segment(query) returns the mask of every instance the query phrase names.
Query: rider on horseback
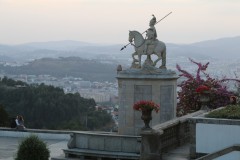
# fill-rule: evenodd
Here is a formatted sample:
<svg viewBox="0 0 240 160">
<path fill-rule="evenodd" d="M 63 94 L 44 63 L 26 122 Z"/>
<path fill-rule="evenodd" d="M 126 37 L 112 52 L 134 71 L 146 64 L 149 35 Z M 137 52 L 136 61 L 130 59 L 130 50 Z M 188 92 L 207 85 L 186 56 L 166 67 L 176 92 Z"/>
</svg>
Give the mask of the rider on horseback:
<svg viewBox="0 0 240 160">
<path fill-rule="evenodd" d="M 154 26 L 156 23 L 156 18 L 153 14 L 152 16 L 154 17 L 150 20 L 149 26 L 151 27 L 145 32 L 147 32 L 146 37 L 147 35 L 147 38 L 145 42 L 144 53 L 145 54 L 150 54 L 152 53 L 147 53 L 148 49 L 149 44 L 150 45 L 154 45 L 155 47 L 155 42 L 157 38 L 157 34 L 156 30 Z"/>
</svg>

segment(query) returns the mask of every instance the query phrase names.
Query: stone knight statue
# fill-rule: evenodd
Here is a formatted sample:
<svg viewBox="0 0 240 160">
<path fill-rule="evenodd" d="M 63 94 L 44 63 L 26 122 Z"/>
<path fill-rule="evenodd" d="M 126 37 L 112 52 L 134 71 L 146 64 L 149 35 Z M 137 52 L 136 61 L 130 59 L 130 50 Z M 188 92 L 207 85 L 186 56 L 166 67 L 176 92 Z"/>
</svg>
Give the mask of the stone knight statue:
<svg viewBox="0 0 240 160">
<path fill-rule="evenodd" d="M 133 59 L 132 63 L 131 68 L 142 68 L 157 67 L 159 66 L 160 69 L 166 69 L 166 46 L 164 42 L 158 40 L 157 37 L 157 33 L 155 27 L 155 25 L 170 14 L 173 12 L 171 12 L 157 22 L 156 18 L 153 14 L 152 16 L 154 17 L 150 20 L 149 26 L 150 26 L 147 30 L 141 34 L 140 32 L 133 30 L 132 32 L 130 29 L 128 39 L 130 45 L 134 46 L 135 52 L 132 53 L 132 57 Z M 146 58 L 143 64 L 142 66 L 142 59 L 141 61 L 142 56 L 146 56 Z M 156 64 L 161 60 L 162 60 L 162 64 L 160 65 Z M 145 40 L 142 34 L 145 33 L 146 32 L 146 37 Z M 121 48 L 122 51 L 128 44 Z M 153 60 L 151 59 L 152 55 L 155 55 Z"/>
<path fill-rule="evenodd" d="M 145 55 L 150 54 L 146 51 L 148 51 L 148 46 L 151 45 L 155 45 L 156 43 L 157 37 L 157 33 L 154 25 L 156 24 L 156 18 L 153 14 L 152 16 L 154 17 L 150 20 L 149 24 L 150 28 L 145 32 L 147 32 L 146 37 L 145 45 L 144 50 L 144 54 L 147 54 Z"/>
</svg>

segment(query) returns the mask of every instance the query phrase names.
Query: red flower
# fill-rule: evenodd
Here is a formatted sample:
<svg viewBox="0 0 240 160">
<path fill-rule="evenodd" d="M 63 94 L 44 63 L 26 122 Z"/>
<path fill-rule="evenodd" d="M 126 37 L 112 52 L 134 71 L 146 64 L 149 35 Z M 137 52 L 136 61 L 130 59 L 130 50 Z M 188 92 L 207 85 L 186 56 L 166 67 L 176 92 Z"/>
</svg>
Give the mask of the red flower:
<svg viewBox="0 0 240 160">
<path fill-rule="evenodd" d="M 197 93 L 201 93 L 205 91 L 209 91 L 210 89 L 210 88 L 204 85 L 200 85 L 202 86 L 199 86 L 196 90 Z"/>
<path fill-rule="evenodd" d="M 160 106 L 151 101 L 145 101 L 144 100 L 136 102 L 133 106 L 133 109 L 138 111 L 147 110 L 155 110 L 156 112 L 157 113 L 158 113 Z"/>
<path fill-rule="evenodd" d="M 237 104 L 237 97 L 235 96 L 230 96 L 230 103 L 234 105 Z"/>
</svg>

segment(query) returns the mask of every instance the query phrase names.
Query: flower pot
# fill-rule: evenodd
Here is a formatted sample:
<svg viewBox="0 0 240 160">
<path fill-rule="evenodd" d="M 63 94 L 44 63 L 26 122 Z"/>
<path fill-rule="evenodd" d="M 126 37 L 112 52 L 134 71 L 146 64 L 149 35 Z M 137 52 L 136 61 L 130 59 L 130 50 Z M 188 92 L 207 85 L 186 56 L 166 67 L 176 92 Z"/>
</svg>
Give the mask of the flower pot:
<svg viewBox="0 0 240 160">
<path fill-rule="evenodd" d="M 210 95 L 209 97 L 210 93 L 206 91 L 205 91 L 199 94 L 199 100 L 201 103 L 201 109 L 204 110 L 208 109 L 207 104 L 208 104 L 210 100 Z"/>
<path fill-rule="evenodd" d="M 152 110 L 146 109 L 148 110 L 142 110 L 142 114 L 141 118 L 144 122 L 145 126 L 141 129 L 144 130 L 151 129 L 151 126 L 150 128 L 149 124 L 152 119 Z"/>
<path fill-rule="evenodd" d="M 208 93 L 201 93 L 199 97 L 201 99 L 199 99 L 201 103 L 206 103 L 210 101 L 210 98 Z"/>
</svg>

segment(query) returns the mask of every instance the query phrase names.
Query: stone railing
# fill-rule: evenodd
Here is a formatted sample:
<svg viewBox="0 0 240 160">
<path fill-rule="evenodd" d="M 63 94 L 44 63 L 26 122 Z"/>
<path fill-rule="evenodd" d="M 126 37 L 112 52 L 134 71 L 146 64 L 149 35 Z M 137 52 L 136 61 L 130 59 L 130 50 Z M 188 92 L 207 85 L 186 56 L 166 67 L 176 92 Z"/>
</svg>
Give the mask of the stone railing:
<svg viewBox="0 0 240 160">
<path fill-rule="evenodd" d="M 100 133 L 88 132 L 72 132 L 71 134 L 71 138 L 68 143 L 68 149 L 64 149 L 65 157 L 68 158 L 77 157 L 81 159 L 84 159 L 84 157 L 88 157 L 101 159 L 101 158 L 122 159 L 131 159 L 138 160 L 140 156 L 141 137 L 139 136 L 121 135 L 114 133 L 98 132 Z"/>
<path fill-rule="evenodd" d="M 190 130 L 188 120 L 189 118 L 197 116 L 207 111 L 200 110 L 200 111 L 195 112 L 166 122 L 158 125 L 154 126 L 152 131 L 144 131 L 141 133 L 142 137 L 141 158 L 141 160 L 150 159 L 148 160 L 153 160 L 157 157 L 161 157 L 162 153 L 168 151 L 173 148 L 183 145 L 185 143 L 189 142 L 190 138 Z"/>
</svg>

